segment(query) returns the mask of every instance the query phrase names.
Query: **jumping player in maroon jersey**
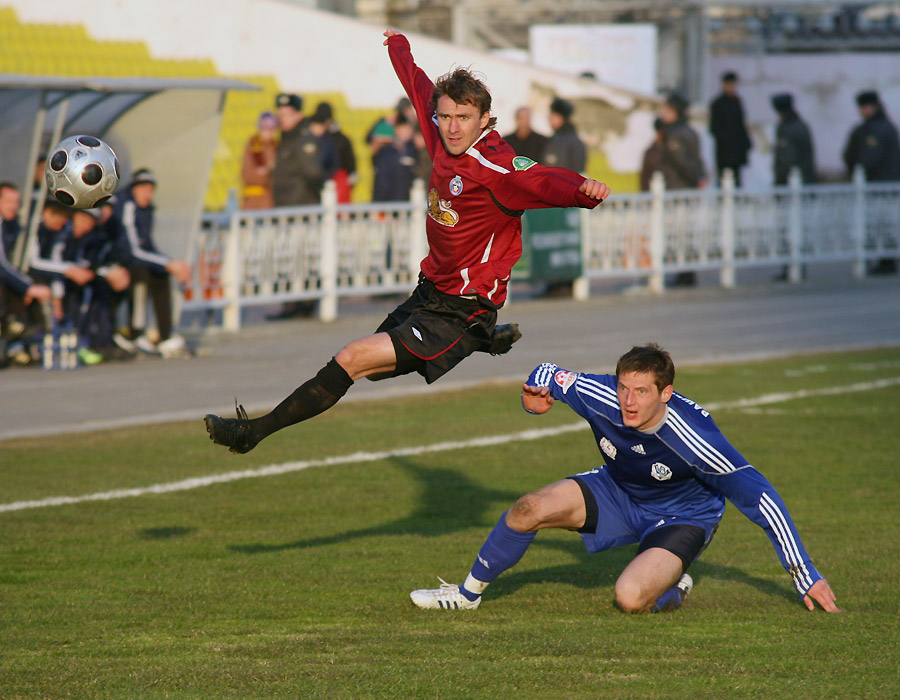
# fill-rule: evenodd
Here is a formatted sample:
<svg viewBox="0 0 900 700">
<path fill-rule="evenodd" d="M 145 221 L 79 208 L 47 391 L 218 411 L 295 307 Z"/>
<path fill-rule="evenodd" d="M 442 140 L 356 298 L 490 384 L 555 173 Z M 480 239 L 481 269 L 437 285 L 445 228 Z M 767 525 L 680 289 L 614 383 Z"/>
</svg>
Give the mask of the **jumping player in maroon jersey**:
<svg viewBox="0 0 900 700">
<path fill-rule="evenodd" d="M 246 453 L 273 432 L 320 414 L 335 404 L 358 378 L 376 380 L 417 372 L 431 384 L 475 350 L 503 355 L 520 336 L 515 324 L 496 326 L 498 309 L 503 305 L 511 270 L 522 254 L 520 217 L 525 209 L 560 207 L 593 208 L 609 195 L 608 186 L 565 169 L 546 167 L 515 153 L 494 130 L 495 118 L 490 115 L 491 97 L 486 86 L 463 67 L 439 78 L 435 84 L 414 63 L 406 37 L 390 28 L 384 34 L 393 66 L 415 108 L 433 166 L 428 188 L 428 214 L 426 228 L 430 252 L 421 263 L 419 282 L 411 297 L 393 311 L 372 335 L 350 342 L 316 374 L 266 415 L 250 420 L 242 406 L 237 406 L 237 417 L 228 419 L 210 414 L 204 418 L 211 439 L 237 453 Z"/>
</svg>

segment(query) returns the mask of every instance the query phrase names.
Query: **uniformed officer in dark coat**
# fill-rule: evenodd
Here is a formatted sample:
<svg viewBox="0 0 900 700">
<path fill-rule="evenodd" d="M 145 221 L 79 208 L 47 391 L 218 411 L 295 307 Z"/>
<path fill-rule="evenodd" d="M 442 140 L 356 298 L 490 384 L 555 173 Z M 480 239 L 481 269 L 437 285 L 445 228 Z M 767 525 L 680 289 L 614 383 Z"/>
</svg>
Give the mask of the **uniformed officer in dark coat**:
<svg viewBox="0 0 900 700">
<path fill-rule="evenodd" d="M 660 116 L 663 123 L 659 168 L 663 175 L 667 189 L 690 189 L 704 186 L 706 181 L 705 169 L 700 152 L 700 144 L 698 134 L 687 123 L 686 114 L 688 103 L 686 99 L 676 91 L 669 94 L 661 109 Z"/>
<path fill-rule="evenodd" d="M 319 204 L 321 195 L 321 191 L 327 178 L 324 167 L 321 140 L 309 132 L 309 121 L 302 113 L 302 99 L 299 95 L 282 93 L 276 99 L 276 106 L 281 127 L 281 139 L 276 152 L 276 161 L 272 176 L 272 188 L 275 207 Z"/>
<path fill-rule="evenodd" d="M 863 122 L 852 130 L 843 153 L 844 162 L 851 177 L 857 164 L 863 167 L 867 181 L 891 181 L 900 180 L 900 140 L 896 126 L 888 119 L 876 91 L 867 91 L 859 93 L 856 100 Z"/>
<path fill-rule="evenodd" d="M 803 184 L 813 184 L 816 180 L 816 176 L 812 136 L 807 124 L 801 119 L 794 107 L 792 94 L 781 93 L 771 96 L 771 103 L 780 118 L 776 131 L 774 151 L 774 185 L 784 185 L 788 183 L 789 174 L 792 168 L 799 168 Z"/>
</svg>

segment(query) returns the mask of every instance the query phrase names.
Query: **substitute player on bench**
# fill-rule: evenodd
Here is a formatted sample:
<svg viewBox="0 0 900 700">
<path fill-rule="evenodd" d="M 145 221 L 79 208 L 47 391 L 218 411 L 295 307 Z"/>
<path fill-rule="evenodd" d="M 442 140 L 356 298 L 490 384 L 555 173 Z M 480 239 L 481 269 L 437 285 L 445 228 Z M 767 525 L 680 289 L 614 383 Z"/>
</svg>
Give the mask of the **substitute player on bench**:
<svg viewBox="0 0 900 700">
<path fill-rule="evenodd" d="M 522 254 L 520 215 L 527 209 L 554 207 L 594 207 L 609 195 L 608 186 L 565 169 L 545 167 L 525 157 L 517 156 L 495 131 L 489 89 L 466 69 L 459 68 L 433 82 L 414 63 L 406 37 L 391 29 L 384 33 L 393 67 L 415 108 L 433 166 L 429 184 L 426 232 L 430 250 L 422 262 L 419 283 L 410 298 L 389 314 L 373 335 L 350 342 L 311 379 L 302 385 L 268 414 L 251 420 L 239 405 L 236 419 L 207 415 L 204 420 L 211 439 L 237 453 L 246 453 L 272 432 L 315 416 L 333 406 L 358 378 L 381 379 L 418 371 L 429 385 L 474 351 L 504 354 L 520 336 L 516 325 L 496 326 L 497 310 L 503 305 L 512 268 Z"/>
<path fill-rule="evenodd" d="M 444 583 L 440 588 L 412 591 L 412 603 L 425 609 L 477 609 L 486 586 L 519 561 L 540 529 L 560 528 L 579 532 L 590 553 L 639 542 L 638 553 L 615 582 L 616 604 L 627 613 L 658 612 L 677 608 L 694 585 L 686 570 L 710 542 L 723 515 L 726 497 L 746 516 L 765 531 L 806 607 L 813 611 L 816 602 L 827 612 L 839 612 L 830 586 L 812 564 L 785 505 L 775 488 L 730 445 L 706 410 L 673 390 L 675 369 L 670 354 L 655 344 L 633 348 L 619 359 L 615 375 L 577 374 L 547 363 L 535 368 L 523 387 L 522 404 L 528 413 L 543 414 L 559 399 L 588 421 L 604 457 L 605 465 L 549 485 L 523 497 L 503 515 L 483 545 L 465 582 L 460 586 Z"/>
</svg>

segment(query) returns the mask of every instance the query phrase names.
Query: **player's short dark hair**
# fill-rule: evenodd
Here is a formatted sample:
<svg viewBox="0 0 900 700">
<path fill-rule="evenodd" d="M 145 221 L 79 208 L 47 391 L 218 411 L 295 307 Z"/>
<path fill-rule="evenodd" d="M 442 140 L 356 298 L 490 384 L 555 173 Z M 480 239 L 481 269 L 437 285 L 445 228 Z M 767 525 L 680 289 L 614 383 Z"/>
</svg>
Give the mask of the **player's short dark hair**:
<svg viewBox="0 0 900 700">
<path fill-rule="evenodd" d="M 656 343 L 649 343 L 643 346 L 635 346 L 619 358 L 616 368 L 616 375 L 617 379 L 621 374 L 632 372 L 639 373 L 653 373 L 657 388 L 661 391 L 667 386 L 674 384 L 675 372 L 674 363 L 669 353 Z"/>
<path fill-rule="evenodd" d="M 0 194 L 6 189 L 11 189 L 15 191 L 19 191 L 19 187 L 15 184 L 9 181 L 0 181 Z"/>
<path fill-rule="evenodd" d="M 431 101 L 431 108 L 436 111 L 438 100 L 443 96 L 447 96 L 457 104 L 471 104 L 478 109 L 480 116 L 490 112 L 492 100 L 489 90 L 483 82 L 472 74 L 468 69 L 460 67 L 438 78 L 436 82 Z M 496 117 L 491 117 L 487 126 L 492 128 L 496 123 Z"/>
</svg>

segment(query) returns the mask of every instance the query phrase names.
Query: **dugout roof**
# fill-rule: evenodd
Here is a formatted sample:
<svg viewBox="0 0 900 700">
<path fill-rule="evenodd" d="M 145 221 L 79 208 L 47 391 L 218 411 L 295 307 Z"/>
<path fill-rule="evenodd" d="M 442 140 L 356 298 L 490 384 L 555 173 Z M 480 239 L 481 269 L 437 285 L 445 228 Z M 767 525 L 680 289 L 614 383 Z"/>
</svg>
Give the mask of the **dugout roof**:
<svg viewBox="0 0 900 700">
<path fill-rule="evenodd" d="M 90 134 L 106 140 L 119 156 L 121 174 L 120 191 L 127 187 L 132 171 L 148 166 L 157 176 L 157 242 L 162 250 L 173 257 L 185 257 L 192 234 L 199 222 L 211 164 L 219 133 L 225 96 L 229 90 L 259 90 L 255 85 L 231 79 L 178 79 L 90 77 L 82 78 L 0 74 L 0 179 L 18 183 L 24 193 L 30 192 L 36 158 L 51 148 L 62 138 L 76 134 Z"/>
</svg>

